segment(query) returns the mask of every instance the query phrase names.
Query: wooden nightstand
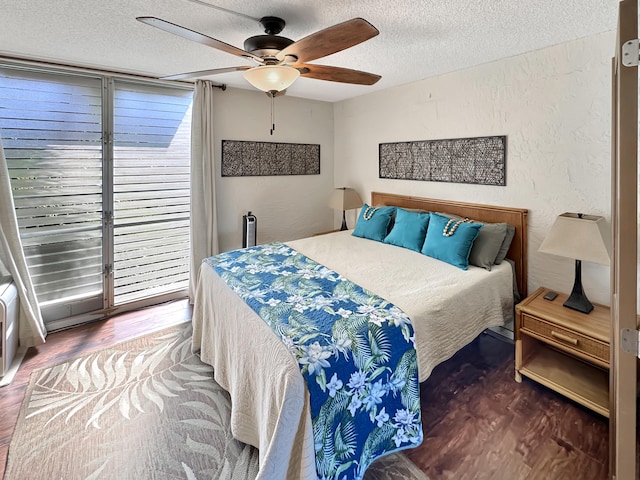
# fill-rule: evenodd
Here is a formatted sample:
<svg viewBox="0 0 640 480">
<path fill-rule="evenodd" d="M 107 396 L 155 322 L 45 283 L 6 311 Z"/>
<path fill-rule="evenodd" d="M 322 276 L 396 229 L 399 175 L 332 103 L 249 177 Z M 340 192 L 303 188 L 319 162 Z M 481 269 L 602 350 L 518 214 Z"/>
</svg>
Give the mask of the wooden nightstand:
<svg viewBox="0 0 640 480">
<path fill-rule="evenodd" d="M 609 417 L 610 308 L 600 305 L 594 305 L 594 310 L 588 315 L 563 307 L 568 295 L 559 293 L 552 302 L 542 298 L 550 289 L 540 288 L 516 306 L 515 339 L 515 372 L 516 381 L 521 382 L 524 375 L 589 408 L 606 417 Z"/>
</svg>

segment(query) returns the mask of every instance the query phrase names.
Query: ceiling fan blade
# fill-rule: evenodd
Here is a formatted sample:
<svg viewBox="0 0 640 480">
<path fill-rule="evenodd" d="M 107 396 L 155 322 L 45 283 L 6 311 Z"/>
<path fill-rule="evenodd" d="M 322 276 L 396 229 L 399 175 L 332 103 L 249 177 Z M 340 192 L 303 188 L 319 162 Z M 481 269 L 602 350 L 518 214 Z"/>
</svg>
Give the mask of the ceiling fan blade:
<svg viewBox="0 0 640 480">
<path fill-rule="evenodd" d="M 216 39 L 173 23 L 154 17 L 141 16 L 143 17 L 136 17 L 137 20 L 148 25 L 153 26 L 167 32 L 201 44 L 209 46 L 230 54 L 243 57 L 250 58 L 263 64 L 263 59 L 251 53 Z"/>
<path fill-rule="evenodd" d="M 340 67 L 311 64 L 296 64 L 296 67 L 304 77 L 335 82 L 363 85 L 373 85 L 382 77 L 379 75 L 362 71 L 349 69 Z"/>
<path fill-rule="evenodd" d="M 234 66 L 236 67 L 231 67 L 212 69 L 191 72 L 179 74 L 163 77 L 160 78 L 163 80 L 177 80 L 193 78 L 208 76 L 218 74 L 247 70 L 251 68 L 250 66 Z"/>
<path fill-rule="evenodd" d="M 365 41 L 379 34 L 379 31 L 371 24 L 360 17 L 349 20 L 309 35 L 297 41 L 280 51 L 276 56 L 280 60 L 284 60 L 286 56 L 292 55 L 298 58 L 296 63 L 308 62 L 338 52 L 356 45 Z"/>
</svg>

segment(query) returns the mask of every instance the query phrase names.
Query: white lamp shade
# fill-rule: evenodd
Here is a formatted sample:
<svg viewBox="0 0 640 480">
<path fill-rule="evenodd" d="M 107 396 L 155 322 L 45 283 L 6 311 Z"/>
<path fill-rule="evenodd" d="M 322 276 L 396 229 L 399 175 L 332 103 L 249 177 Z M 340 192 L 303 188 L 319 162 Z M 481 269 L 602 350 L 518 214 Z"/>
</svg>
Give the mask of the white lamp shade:
<svg viewBox="0 0 640 480">
<path fill-rule="evenodd" d="M 296 69 L 292 67 L 284 65 L 265 65 L 255 67 L 245 71 L 243 75 L 246 80 L 256 88 L 265 92 L 279 92 L 286 89 L 293 84 L 296 79 L 300 76 L 300 72 Z"/>
<path fill-rule="evenodd" d="M 363 205 L 363 203 L 359 195 L 354 189 L 345 187 L 336 188 L 333 192 L 329 202 L 329 206 L 334 209 L 343 211 L 359 208 Z"/>
<path fill-rule="evenodd" d="M 541 252 L 594 263 L 609 265 L 610 261 L 609 249 L 610 241 L 610 233 L 607 228 L 604 218 L 599 216 L 585 215 L 573 213 L 565 213 L 558 216 L 538 250 Z"/>
</svg>

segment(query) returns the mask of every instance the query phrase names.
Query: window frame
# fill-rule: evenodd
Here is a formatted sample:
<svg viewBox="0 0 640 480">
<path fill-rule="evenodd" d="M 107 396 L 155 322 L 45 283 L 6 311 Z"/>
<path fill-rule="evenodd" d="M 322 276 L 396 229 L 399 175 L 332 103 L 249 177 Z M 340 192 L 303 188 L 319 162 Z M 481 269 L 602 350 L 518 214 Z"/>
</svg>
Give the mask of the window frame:
<svg viewBox="0 0 640 480">
<path fill-rule="evenodd" d="M 70 66 L 66 66 L 34 61 L 0 57 L 0 67 L 49 75 L 64 75 L 95 78 L 101 81 L 102 95 L 102 209 L 103 213 L 102 224 L 102 247 L 103 279 L 102 301 L 94 302 L 90 311 L 75 312 L 72 302 L 49 307 L 44 324 L 49 332 L 107 317 L 111 315 L 181 298 L 187 298 L 188 288 L 134 301 L 119 305 L 114 305 L 114 277 L 108 266 L 113 264 L 114 255 L 113 222 L 113 212 L 114 192 L 113 177 L 114 153 L 114 98 L 116 83 L 121 81 L 126 83 L 169 87 L 193 92 L 195 86 L 190 83 L 160 80 L 141 76 Z"/>
</svg>

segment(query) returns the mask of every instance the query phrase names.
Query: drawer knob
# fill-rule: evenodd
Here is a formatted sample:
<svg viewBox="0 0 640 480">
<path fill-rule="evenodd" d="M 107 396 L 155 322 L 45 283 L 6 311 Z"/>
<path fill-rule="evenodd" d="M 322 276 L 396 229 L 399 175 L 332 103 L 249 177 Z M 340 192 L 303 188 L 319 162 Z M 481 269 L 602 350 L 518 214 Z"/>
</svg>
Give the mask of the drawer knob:
<svg viewBox="0 0 640 480">
<path fill-rule="evenodd" d="M 572 345 L 577 346 L 578 344 L 578 339 L 570 337 L 566 335 L 553 331 L 551 331 L 551 336 L 561 341 L 572 344 Z"/>
</svg>

